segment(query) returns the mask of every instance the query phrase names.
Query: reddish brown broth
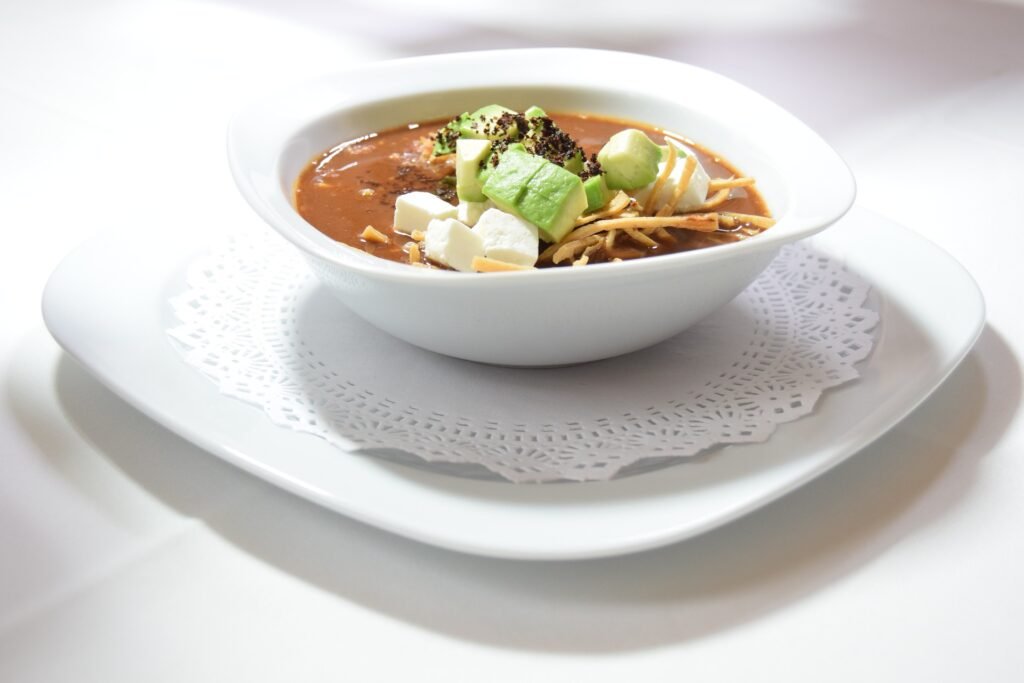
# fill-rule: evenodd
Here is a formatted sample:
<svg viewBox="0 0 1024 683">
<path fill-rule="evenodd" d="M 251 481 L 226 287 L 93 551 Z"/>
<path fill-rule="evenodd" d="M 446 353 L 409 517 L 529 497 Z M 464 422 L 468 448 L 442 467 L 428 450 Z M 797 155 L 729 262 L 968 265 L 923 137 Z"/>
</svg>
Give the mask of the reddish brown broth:
<svg viewBox="0 0 1024 683">
<path fill-rule="evenodd" d="M 300 215 L 317 229 L 334 239 L 383 258 L 405 262 L 408 257 L 403 247 L 409 239 L 395 233 L 392 225 L 395 201 L 399 195 L 414 191 L 432 192 L 452 203 L 457 203 L 453 186 L 444 179 L 454 172 L 450 163 L 428 161 L 423 152 L 422 139 L 446 124 L 448 120 L 436 120 L 387 130 L 344 142 L 322 153 L 305 168 L 296 182 L 294 200 Z M 660 129 L 633 122 L 580 114 L 551 114 L 554 121 L 580 144 L 588 155 L 597 153 L 613 134 L 625 128 L 639 128 L 661 145 L 666 133 Z M 683 230 L 673 231 L 675 242 L 659 241 L 658 247 L 646 248 L 618 243 L 612 253 L 603 253 L 593 260 L 626 259 L 705 247 L 742 238 L 744 234 L 739 229 L 726 233 L 703 233 Z M 752 188 L 736 188 L 717 210 L 765 216 L 771 215 L 760 194 Z M 712 179 L 742 175 L 725 160 L 687 139 L 678 137 L 696 152 L 701 163 Z M 388 245 L 369 242 L 359 236 L 369 224 L 390 237 Z"/>
</svg>

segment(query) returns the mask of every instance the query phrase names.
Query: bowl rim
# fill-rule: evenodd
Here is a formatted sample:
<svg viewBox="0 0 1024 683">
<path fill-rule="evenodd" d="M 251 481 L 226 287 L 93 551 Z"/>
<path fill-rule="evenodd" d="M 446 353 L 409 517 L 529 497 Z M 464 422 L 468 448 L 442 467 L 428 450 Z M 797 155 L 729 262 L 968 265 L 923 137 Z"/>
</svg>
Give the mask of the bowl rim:
<svg viewBox="0 0 1024 683">
<path fill-rule="evenodd" d="M 578 283 L 600 278 L 660 273 L 711 264 L 745 254 L 774 249 L 816 233 L 840 219 L 852 206 L 856 193 L 855 179 L 846 163 L 823 138 L 789 112 L 762 95 L 726 76 L 683 62 L 626 52 L 577 48 L 530 48 L 447 53 L 364 63 L 312 80 L 296 83 L 246 104 L 230 121 L 227 132 L 227 153 L 230 171 L 241 194 L 262 219 L 304 253 L 331 264 L 375 279 L 441 286 L 503 287 L 512 284 L 552 284 L 561 277 Z M 548 268 L 511 272 L 487 273 L 485 277 L 465 277 L 472 274 L 436 269 L 417 268 L 374 256 L 330 238 L 305 221 L 294 208 L 291 195 L 281 192 L 280 163 L 285 147 L 299 132 L 316 122 L 349 110 L 397 98 L 488 88 L 572 87 L 610 94 L 641 93 L 639 85 L 670 77 L 726 92 L 733 103 L 738 102 L 791 137 L 802 153 L 818 161 L 812 181 L 828 188 L 830 201 L 803 207 L 799 202 L 770 229 L 750 239 L 708 248 L 580 268 Z M 627 89 L 583 81 L 577 74 L 570 80 L 554 76 L 559 69 L 530 70 L 525 66 L 578 63 L 582 61 L 647 75 Z M 670 93 L 659 93 L 668 103 L 700 110 Z M 797 189 L 796 199 L 808 200 L 805 186 L 787 184 L 787 190 Z M 529 73 L 519 74 L 509 68 L 513 63 Z"/>
</svg>

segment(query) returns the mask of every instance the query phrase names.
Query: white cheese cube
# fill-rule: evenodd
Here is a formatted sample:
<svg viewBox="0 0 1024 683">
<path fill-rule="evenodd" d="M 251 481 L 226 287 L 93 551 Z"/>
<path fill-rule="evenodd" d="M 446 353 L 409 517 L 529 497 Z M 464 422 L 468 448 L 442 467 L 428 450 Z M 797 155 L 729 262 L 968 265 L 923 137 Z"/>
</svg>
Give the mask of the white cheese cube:
<svg viewBox="0 0 1024 683">
<path fill-rule="evenodd" d="M 411 192 L 399 196 L 395 203 L 394 226 L 398 231 L 409 234 L 416 230 L 425 231 L 430 221 L 436 219 L 454 218 L 457 213 L 457 208 L 433 194 L 426 192 Z"/>
<path fill-rule="evenodd" d="M 710 179 L 697 158 L 694 152 L 671 138 L 666 138 L 666 143 L 674 145 L 679 153 L 671 173 L 659 191 L 655 206 L 659 208 L 670 201 L 682 176 L 687 156 L 693 156 L 696 165 L 687 188 L 675 205 L 674 212 L 683 212 L 695 210 L 706 201 Z M 642 207 L 646 203 L 655 183 L 653 182 L 643 188 L 630 192 Z M 662 161 L 659 165 L 659 176 L 666 166 L 666 162 Z"/>
<path fill-rule="evenodd" d="M 495 206 L 490 200 L 480 202 L 462 201 L 461 199 L 458 205 L 456 218 L 461 222 L 470 227 L 474 226 L 477 222 L 482 214 L 488 209 Z"/>
<path fill-rule="evenodd" d="M 485 254 L 481 238 L 467 226 L 453 218 L 431 220 L 427 225 L 424 242 L 425 254 L 429 259 L 463 272 L 471 272 L 473 259 Z"/>
<path fill-rule="evenodd" d="M 539 240 L 537 227 L 517 216 L 491 207 L 483 213 L 473 229 L 482 241 L 486 257 L 505 262 L 528 267 L 535 265 L 538 256 Z"/>
</svg>

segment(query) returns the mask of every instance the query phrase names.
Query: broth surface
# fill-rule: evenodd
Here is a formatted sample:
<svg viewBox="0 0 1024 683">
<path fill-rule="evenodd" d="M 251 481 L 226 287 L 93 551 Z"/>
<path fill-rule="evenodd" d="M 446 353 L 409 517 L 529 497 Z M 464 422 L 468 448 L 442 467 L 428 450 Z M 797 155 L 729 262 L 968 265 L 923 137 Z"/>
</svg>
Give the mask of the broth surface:
<svg viewBox="0 0 1024 683">
<path fill-rule="evenodd" d="M 294 197 L 296 208 L 306 221 L 331 238 L 380 257 L 403 262 L 408 260 L 404 245 L 408 242 L 392 230 L 395 200 L 399 195 L 414 191 L 431 192 L 454 204 L 458 201 L 449 178 L 454 172 L 454 165 L 444 158 L 430 159 L 427 137 L 449 122 L 443 119 L 386 130 L 341 143 L 320 155 L 305 168 L 296 182 Z M 590 115 L 556 113 L 549 115 L 560 128 L 574 138 L 588 155 L 596 154 L 612 135 L 626 128 L 639 128 L 660 145 L 668 134 L 683 142 L 695 152 L 711 179 L 742 175 L 725 160 L 690 140 L 647 125 Z M 681 230 L 673 231 L 675 241 L 658 240 L 658 246 L 650 249 L 618 243 L 611 253 L 603 253 L 596 261 L 618 258 L 626 259 L 705 247 L 744 238 L 752 226 L 742 224 L 733 230 L 708 233 Z M 729 198 L 715 210 L 765 216 L 771 216 L 759 193 L 750 187 L 734 189 Z M 392 238 L 387 245 L 368 241 L 360 236 L 368 224 Z"/>
</svg>

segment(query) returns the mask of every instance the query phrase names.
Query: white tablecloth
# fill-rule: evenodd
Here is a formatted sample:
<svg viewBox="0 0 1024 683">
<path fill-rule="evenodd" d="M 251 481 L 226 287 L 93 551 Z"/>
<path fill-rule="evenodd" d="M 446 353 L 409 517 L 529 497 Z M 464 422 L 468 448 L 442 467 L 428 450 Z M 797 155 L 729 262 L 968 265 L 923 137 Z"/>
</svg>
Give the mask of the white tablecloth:
<svg viewBox="0 0 1024 683">
<path fill-rule="evenodd" d="M 39 0 L 0 7 L 0 214 L 7 246 L 0 250 L 0 378 L 0 681 L 561 680 L 1009 681 L 1023 671 L 1024 459 L 1020 356 L 1024 350 L 1021 262 L 1024 192 L 1024 4 L 943 0 L 740 3 L 590 3 L 547 9 L 540 2 L 418 5 L 412 2 Z M 975 350 L 942 388 L 892 433 L 821 479 L 745 519 L 685 543 L 640 555 L 575 563 L 505 562 L 441 551 L 361 525 L 256 480 L 160 428 L 116 398 L 56 346 L 42 326 L 38 301 L 48 274 L 74 245 L 112 226 L 164 231 L 181 222 L 252 220 L 226 172 L 224 126 L 235 107 L 262 89 L 367 60 L 445 51 L 538 45 L 605 47 L 652 53 L 716 69 L 779 101 L 830 140 L 855 170 L 861 205 L 903 223 L 949 251 L 973 273 L 988 300 L 988 323 Z"/>
</svg>

